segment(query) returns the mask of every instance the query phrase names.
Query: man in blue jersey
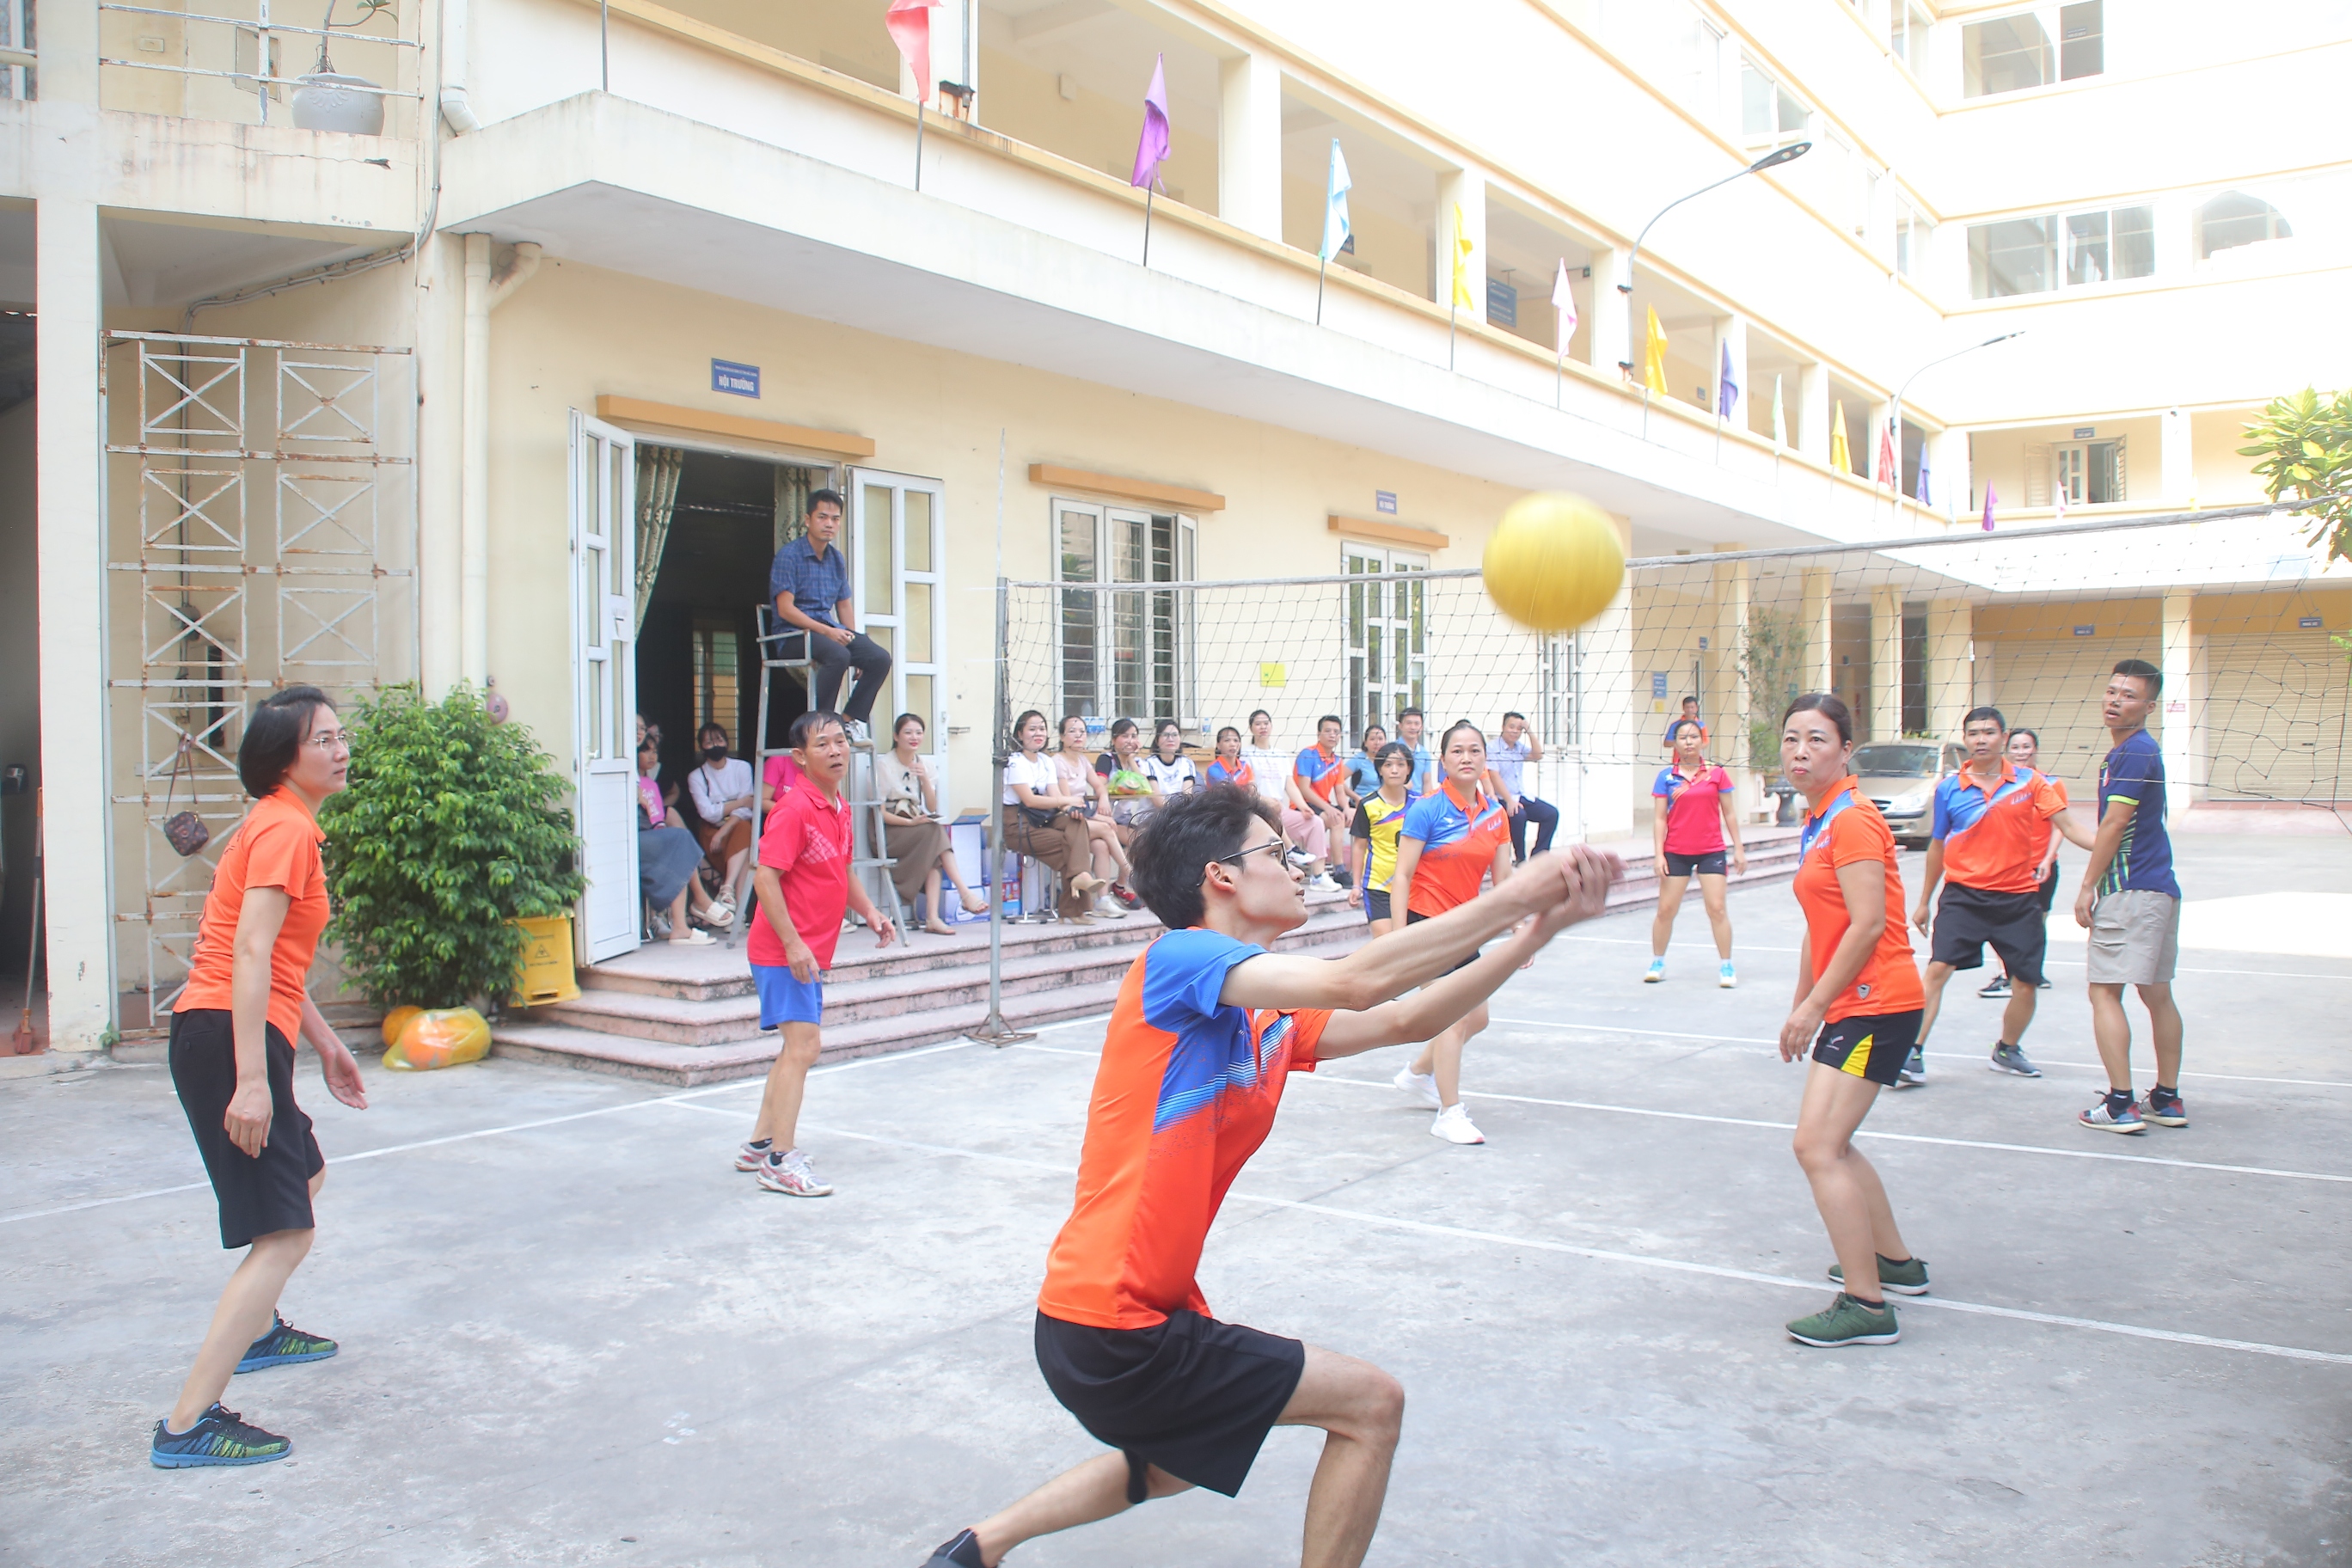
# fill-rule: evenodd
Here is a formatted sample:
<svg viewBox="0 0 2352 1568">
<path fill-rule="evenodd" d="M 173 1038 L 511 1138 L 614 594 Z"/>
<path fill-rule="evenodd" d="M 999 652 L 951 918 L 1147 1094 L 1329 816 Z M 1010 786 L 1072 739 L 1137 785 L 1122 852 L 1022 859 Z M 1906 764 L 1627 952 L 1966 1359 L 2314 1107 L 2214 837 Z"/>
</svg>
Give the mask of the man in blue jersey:
<svg viewBox="0 0 2352 1568">
<path fill-rule="evenodd" d="M 2113 742 L 2098 777 L 2098 826 L 2075 904 L 2075 919 L 2090 931 L 2087 973 L 2095 1039 L 2111 1084 L 2108 1093 L 2078 1118 L 2085 1127 L 2126 1133 L 2142 1133 L 2147 1121 L 2184 1128 L 2189 1121 L 2178 1089 L 2184 1026 L 2169 989 L 2178 957 L 2180 900 L 2166 825 L 2166 785 L 2162 750 L 2144 726 L 2163 689 L 2161 670 L 2147 661 L 2127 658 L 2115 666 L 2104 693 L 2104 720 Z M 2122 998 L 2126 984 L 2135 986 L 2149 1013 L 2156 1061 L 2155 1079 L 2144 1109 L 2135 1103 L 2129 1063 L 2130 1028 Z"/>
</svg>

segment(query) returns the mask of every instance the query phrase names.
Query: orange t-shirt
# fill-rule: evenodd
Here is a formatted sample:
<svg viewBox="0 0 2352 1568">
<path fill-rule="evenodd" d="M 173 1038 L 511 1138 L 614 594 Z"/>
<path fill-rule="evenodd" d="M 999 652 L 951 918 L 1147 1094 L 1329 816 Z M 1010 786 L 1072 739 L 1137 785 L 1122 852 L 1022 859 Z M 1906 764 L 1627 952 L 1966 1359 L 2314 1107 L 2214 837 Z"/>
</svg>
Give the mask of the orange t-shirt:
<svg viewBox="0 0 2352 1568">
<path fill-rule="evenodd" d="M 1999 774 L 1989 787 L 1966 768 L 1941 782 L 1935 794 L 1932 816 L 1932 836 L 1944 844 L 1944 869 L 1950 881 L 1980 890 L 2021 893 L 2035 891 L 2040 880 L 2036 873 L 2051 838 L 2050 819 L 2068 806 L 2063 786 L 2033 769 L 2019 770 L 2004 758 Z"/>
<path fill-rule="evenodd" d="M 299 1035 L 307 973 L 331 911 L 320 846 L 325 836 L 294 792 L 280 786 L 255 805 L 220 857 L 196 934 L 188 984 L 176 1003 L 175 1010 L 231 1009 L 235 937 L 247 888 L 282 888 L 290 904 L 272 948 L 268 1023 L 278 1027 L 291 1046 Z"/>
<path fill-rule="evenodd" d="M 1878 1016 L 1923 1008 L 1924 993 L 1908 939 L 1904 892 L 1892 832 L 1874 806 L 1855 794 L 1858 780 L 1850 777 L 1817 816 L 1807 816 L 1802 833 L 1801 860 L 1792 888 L 1806 919 L 1812 974 L 1818 982 L 1851 925 L 1837 870 L 1842 866 L 1874 859 L 1884 864 L 1885 883 L 1884 929 L 1859 974 L 1826 1008 L 1825 1022 L 1857 1016 Z"/>
</svg>

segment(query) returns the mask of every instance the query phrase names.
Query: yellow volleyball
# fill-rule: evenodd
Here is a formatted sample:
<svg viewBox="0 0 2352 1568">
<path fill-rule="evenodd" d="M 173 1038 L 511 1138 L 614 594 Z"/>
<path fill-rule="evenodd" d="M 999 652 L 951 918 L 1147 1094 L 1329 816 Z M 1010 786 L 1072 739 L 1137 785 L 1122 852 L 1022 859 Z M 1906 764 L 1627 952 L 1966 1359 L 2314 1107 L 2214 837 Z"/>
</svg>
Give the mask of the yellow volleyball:
<svg viewBox="0 0 2352 1568">
<path fill-rule="evenodd" d="M 1528 494 L 1509 506 L 1486 544 L 1481 568 L 1487 594 L 1507 616 L 1533 630 L 1549 633 L 1575 630 L 1597 616 L 1617 594 L 1625 577 L 1624 554 L 1613 520 L 1588 500 L 1563 492 Z"/>
</svg>

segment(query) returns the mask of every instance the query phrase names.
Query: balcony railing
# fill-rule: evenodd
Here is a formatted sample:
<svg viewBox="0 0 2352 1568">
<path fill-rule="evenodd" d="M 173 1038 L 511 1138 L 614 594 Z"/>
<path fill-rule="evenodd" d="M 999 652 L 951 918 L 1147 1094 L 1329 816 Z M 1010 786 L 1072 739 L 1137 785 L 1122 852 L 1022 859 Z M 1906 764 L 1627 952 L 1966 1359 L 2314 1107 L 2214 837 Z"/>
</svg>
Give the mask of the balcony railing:
<svg viewBox="0 0 2352 1568">
<path fill-rule="evenodd" d="M 272 6 L 271 0 L 253 0 L 249 15 L 223 15 L 100 0 L 101 100 L 105 107 L 185 117 L 411 135 L 422 122 L 421 40 L 372 29 L 379 17 L 394 17 L 390 6 L 361 12 L 357 23 L 334 24 L 335 3 Z"/>
</svg>

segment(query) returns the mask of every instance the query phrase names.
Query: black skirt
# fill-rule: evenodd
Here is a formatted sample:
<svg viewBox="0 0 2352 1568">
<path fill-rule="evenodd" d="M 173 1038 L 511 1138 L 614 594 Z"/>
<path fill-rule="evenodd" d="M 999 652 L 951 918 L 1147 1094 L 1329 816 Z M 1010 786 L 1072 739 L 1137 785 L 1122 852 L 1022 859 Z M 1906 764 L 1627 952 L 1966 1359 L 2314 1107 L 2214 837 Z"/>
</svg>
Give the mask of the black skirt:
<svg viewBox="0 0 2352 1568">
<path fill-rule="evenodd" d="M 247 1247 L 256 1237 L 279 1231 L 314 1228 L 309 1182 L 325 1164 L 309 1117 L 296 1103 L 293 1089 L 294 1047 L 274 1025 L 266 1026 L 266 1067 L 271 1096 L 271 1118 L 267 1140 L 258 1157 L 248 1156 L 229 1139 L 224 1119 L 237 1083 L 231 1014 L 227 1009 L 194 1009 L 173 1013 L 168 1054 L 173 1080 L 215 1193 L 224 1248 Z"/>
<path fill-rule="evenodd" d="M 1159 1325 L 1128 1331 L 1070 1323 L 1039 1312 L 1034 1341 L 1039 1365 L 1052 1392 L 1092 1436 L 1127 1454 L 1131 1465 L 1145 1461 L 1186 1482 L 1230 1496 L 1236 1496 L 1267 1434 L 1289 1401 L 1303 1373 L 1304 1343 L 1180 1309 Z"/>
</svg>

